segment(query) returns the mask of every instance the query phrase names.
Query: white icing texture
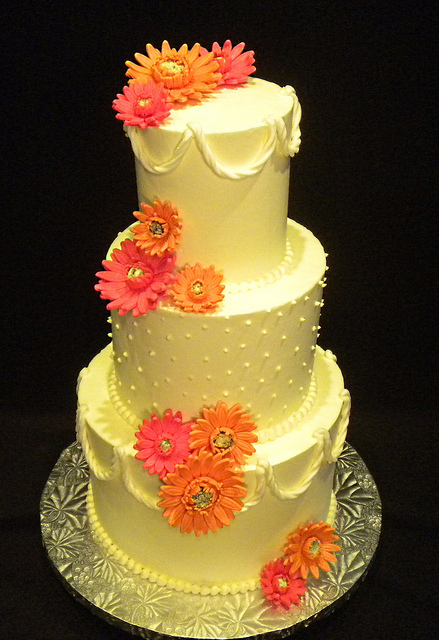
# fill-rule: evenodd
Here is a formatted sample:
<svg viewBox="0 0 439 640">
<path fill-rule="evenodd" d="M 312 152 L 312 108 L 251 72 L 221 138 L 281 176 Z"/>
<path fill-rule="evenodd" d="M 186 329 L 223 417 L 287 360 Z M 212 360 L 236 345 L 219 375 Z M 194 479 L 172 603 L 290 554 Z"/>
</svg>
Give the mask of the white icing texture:
<svg viewBox="0 0 439 640">
<path fill-rule="evenodd" d="M 256 445 L 256 452 L 245 467 L 245 480 L 248 490 L 245 508 L 230 525 L 219 532 L 200 536 L 184 534 L 168 524 L 157 504 L 161 482 L 156 475 L 151 476 L 134 457 L 134 429 L 128 425 L 109 402 L 107 380 L 112 367 L 108 348 L 95 358 L 81 377 L 79 388 L 78 435 L 90 467 L 96 530 L 104 540 L 141 571 L 145 570 L 145 577 L 160 575 L 166 583 L 196 585 L 197 593 L 212 593 L 211 589 L 253 589 L 262 566 L 281 552 L 287 535 L 309 521 L 327 520 L 330 509 L 333 472 L 335 457 L 344 441 L 349 410 L 349 396 L 343 389 L 343 379 L 334 358 L 318 349 L 314 368 L 318 390 L 314 405 L 295 430 L 272 441 Z M 227 558 L 227 562 L 218 562 L 218 558 Z"/>
<path fill-rule="evenodd" d="M 154 570 L 134 560 L 120 549 L 111 539 L 99 521 L 94 504 L 92 491 L 90 489 L 87 496 L 87 508 L 89 520 L 93 534 L 98 541 L 106 548 L 108 553 L 112 555 L 123 565 L 134 573 L 151 582 L 177 591 L 202 595 L 223 595 L 243 593 L 257 589 L 260 584 L 259 576 L 246 581 L 212 585 L 198 584 L 177 579 Z M 326 520 L 329 524 L 334 525 L 337 503 L 334 493 L 332 493 L 329 511 Z"/>
<path fill-rule="evenodd" d="M 78 383 L 77 434 L 90 468 L 91 478 L 88 505 L 90 525 L 98 540 L 127 567 L 150 581 L 181 591 L 206 595 L 244 592 L 258 588 L 261 567 L 281 555 L 288 535 L 310 522 L 334 521 L 335 502 L 332 490 L 335 463 L 342 450 L 349 418 L 350 397 L 333 354 L 316 347 L 327 259 L 319 241 L 304 227 L 287 219 L 290 157 L 297 152 L 300 142 L 300 106 L 293 89 L 252 78 L 244 86 L 219 90 L 199 105 L 175 110 L 164 125 L 143 129 L 126 127 L 135 156 L 139 202 L 151 203 L 156 199 L 173 203 L 182 218 L 181 241 L 177 249 L 177 269 L 189 264 L 213 265 L 224 277 L 224 298 L 210 314 L 187 313 L 175 306 L 170 298 L 162 298 L 156 309 L 136 318 L 111 311 L 111 343 L 82 371 Z M 148 472 L 135 457 L 135 434 L 141 421 L 155 414 L 161 417 L 167 410 L 182 411 L 184 421 L 198 419 L 204 407 L 215 407 L 218 401 L 241 406 L 256 424 L 258 441 L 243 470 L 247 492 L 243 507 L 227 527 L 198 536 L 181 532 L 162 516 L 158 495 L 163 481 Z M 111 245 L 108 258 L 124 239 L 134 237 L 129 227 Z"/>
<path fill-rule="evenodd" d="M 116 311 L 112 312 L 112 331 L 116 384 L 112 396 L 126 408 L 128 421 L 130 412 L 138 419 L 149 418 L 151 413 L 162 414 L 168 409 L 182 412 L 185 420 L 196 418 L 204 406 L 213 406 L 221 399 L 231 406 L 238 403 L 251 414 L 258 427 L 258 436 L 262 440 L 273 438 L 289 429 L 301 417 L 292 415 L 300 410 L 304 416 L 312 401 L 310 390 L 325 268 L 325 255 L 322 247 L 313 235 L 301 226 L 289 221 L 289 241 L 295 249 L 291 272 L 269 285 L 248 291 L 227 295 L 218 310 L 211 314 L 190 314 L 171 306 L 161 306 L 145 315 L 134 319 L 131 314 L 120 317 Z"/>
<path fill-rule="evenodd" d="M 289 155 L 297 151 L 300 140 L 300 106 L 294 91 L 259 79 L 252 79 L 240 88 L 219 90 L 201 104 L 173 111 L 169 123 L 143 130 L 133 127 L 126 127 L 135 154 L 139 202 L 152 203 L 152 199 L 169 200 L 179 209 L 184 223 L 177 259 L 177 266 L 199 262 L 205 266 L 213 264 L 223 271 L 228 283 L 258 279 L 278 266 L 285 257 L 286 228 L 289 182 Z"/>
</svg>

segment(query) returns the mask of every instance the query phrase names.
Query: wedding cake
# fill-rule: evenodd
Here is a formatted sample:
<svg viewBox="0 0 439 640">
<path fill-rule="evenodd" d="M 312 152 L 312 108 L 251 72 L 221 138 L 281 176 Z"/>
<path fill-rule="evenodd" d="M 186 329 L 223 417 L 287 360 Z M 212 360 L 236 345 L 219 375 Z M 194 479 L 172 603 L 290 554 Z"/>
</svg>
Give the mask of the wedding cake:
<svg viewBox="0 0 439 640">
<path fill-rule="evenodd" d="M 287 218 L 290 159 L 299 150 L 301 109 L 295 91 L 254 77 L 254 55 L 242 45 L 214 44 L 210 51 L 199 46 L 173 48 L 165 41 L 159 50 L 150 45 L 127 64 L 129 83 L 113 103 L 134 151 L 139 207 L 110 247 L 96 286 L 111 313 L 111 343 L 81 372 L 79 380 L 77 434 L 91 472 L 87 508 L 94 536 L 121 562 L 141 576 L 168 588 L 207 596 L 261 589 L 274 606 L 287 608 L 305 593 L 307 575 L 329 570 L 339 548 L 333 525 L 336 504 L 333 492 L 334 465 L 343 448 L 351 403 L 334 355 L 316 346 L 326 268 L 326 253 L 311 232 Z"/>
</svg>

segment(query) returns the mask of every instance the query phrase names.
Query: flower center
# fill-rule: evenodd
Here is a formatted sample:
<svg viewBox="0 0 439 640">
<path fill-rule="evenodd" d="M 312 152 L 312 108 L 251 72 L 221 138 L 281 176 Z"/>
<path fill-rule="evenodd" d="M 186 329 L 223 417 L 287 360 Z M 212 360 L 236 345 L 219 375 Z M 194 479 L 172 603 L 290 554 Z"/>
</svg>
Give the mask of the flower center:
<svg viewBox="0 0 439 640">
<path fill-rule="evenodd" d="M 134 278 L 139 277 L 144 275 L 144 271 L 141 269 L 137 267 L 132 267 L 128 272 L 127 277 L 130 278 Z"/>
<path fill-rule="evenodd" d="M 213 495 L 203 487 L 201 487 L 198 493 L 192 496 L 192 501 L 195 508 L 199 510 L 205 509 L 210 506 L 213 500 Z"/>
<path fill-rule="evenodd" d="M 138 96 L 137 100 L 133 106 L 134 113 L 137 117 L 144 118 L 150 115 L 156 111 L 156 106 L 153 97 L 144 94 Z"/>
<path fill-rule="evenodd" d="M 179 64 L 176 62 L 172 60 L 166 60 L 161 63 L 162 68 L 164 68 L 169 74 L 174 75 L 181 74 L 182 72 L 183 67 Z"/>
<path fill-rule="evenodd" d="M 146 290 L 149 286 L 154 277 L 153 271 L 145 264 L 140 261 L 135 261 L 137 262 L 132 263 L 130 268 L 128 269 L 126 277 L 126 283 L 129 288 L 134 291 Z"/>
<path fill-rule="evenodd" d="M 283 576 L 278 576 L 277 579 L 278 587 L 282 589 L 288 587 L 288 580 Z"/>
<path fill-rule="evenodd" d="M 232 448 L 234 443 L 233 437 L 229 434 L 225 433 L 224 431 L 220 431 L 218 435 L 213 439 L 213 443 L 216 449 L 227 450 Z"/>
<path fill-rule="evenodd" d="M 164 227 L 159 221 L 155 220 L 150 224 L 149 229 L 149 230 L 153 236 L 162 236 L 165 230 Z"/>
<path fill-rule="evenodd" d="M 198 280 L 192 283 L 191 288 L 194 295 L 199 296 L 203 294 L 204 290 L 204 284 L 203 282 Z"/>
<path fill-rule="evenodd" d="M 310 555 L 314 557 L 315 556 L 320 552 L 320 544 L 318 540 L 316 539 L 314 539 L 311 543 L 309 547 L 309 551 Z"/>
<path fill-rule="evenodd" d="M 221 484 L 212 478 L 206 476 L 193 479 L 187 486 L 184 493 L 183 500 L 188 510 L 201 511 L 212 508 L 219 497 L 221 493 Z"/>
<path fill-rule="evenodd" d="M 172 448 L 172 443 L 169 438 L 165 438 L 160 442 L 159 447 L 163 453 L 167 454 L 168 453 L 169 453 Z"/>
</svg>

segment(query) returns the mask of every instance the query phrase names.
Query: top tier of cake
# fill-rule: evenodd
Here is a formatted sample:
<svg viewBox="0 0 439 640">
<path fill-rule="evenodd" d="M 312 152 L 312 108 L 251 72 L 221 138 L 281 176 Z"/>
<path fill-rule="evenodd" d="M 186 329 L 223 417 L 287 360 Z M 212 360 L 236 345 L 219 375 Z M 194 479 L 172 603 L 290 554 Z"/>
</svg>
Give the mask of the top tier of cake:
<svg viewBox="0 0 439 640">
<path fill-rule="evenodd" d="M 285 259 L 286 249 L 289 178 L 289 156 L 297 152 L 300 142 L 300 106 L 293 89 L 257 79 L 250 79 L 245 85 L 234 88 L 228 87 L 215 92 L 200 104 L 172 110 L 170 117 L 161 126 L 144 129 L 130 126 L 126 127 L 136 159 L 136 170 L 139 202 L 152 203 L 154 199 L 171 202 L 179 211 L 185 222 L 177 255 L 177 267 L 198 262 L 205 266 L 213 265 L 223 273 L 228 284 L 254 281 L 277 269 Z"/>
</svg>

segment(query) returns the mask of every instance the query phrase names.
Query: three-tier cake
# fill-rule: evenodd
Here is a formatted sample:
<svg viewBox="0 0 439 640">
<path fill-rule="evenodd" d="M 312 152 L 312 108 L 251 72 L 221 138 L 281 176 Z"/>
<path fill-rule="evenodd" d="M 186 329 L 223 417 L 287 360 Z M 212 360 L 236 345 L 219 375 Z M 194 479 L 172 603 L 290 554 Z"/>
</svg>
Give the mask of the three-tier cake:
<svg viewBox="0 0 439 640">
<path fill-rule="evenodd" d="M 198 46 L 173 49 L 165 42 L 160 50 L 148 45 L 146 55 L 136 54 L 137 63 L 127 63 L 130 83 L 114 103 L 135 155 L 139 206 L 131 225 L 117 237 L 110 248 L 96 288 L 109 303 L 112 341 L 79 375 L 77 432 L 91 472 L 87 509 L 94 532 L 111 553 L 144 578 L 178 590 L 208 595 L 258 589 L 261 585 L 275 605 L 288 606 L 288 580 L 304 583 L 308 571 L 328 570 L 335 557 L 333 474 L 335 464 L 344 444 L 351 402 L 333 353 L 316 346 L 326 269 L 326 253 L 309 230 L 287 218 L 290 160 L 300 147 L 300 105 L 293 89 L 252 77 L 254 54 L 226 43 L 206 51 Z M 267 567 L 278 560 L 286 571 L 267 587 Z"/>
</svg>

